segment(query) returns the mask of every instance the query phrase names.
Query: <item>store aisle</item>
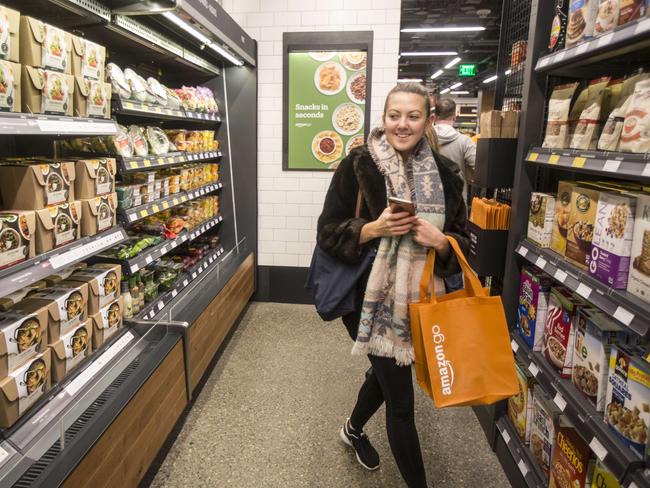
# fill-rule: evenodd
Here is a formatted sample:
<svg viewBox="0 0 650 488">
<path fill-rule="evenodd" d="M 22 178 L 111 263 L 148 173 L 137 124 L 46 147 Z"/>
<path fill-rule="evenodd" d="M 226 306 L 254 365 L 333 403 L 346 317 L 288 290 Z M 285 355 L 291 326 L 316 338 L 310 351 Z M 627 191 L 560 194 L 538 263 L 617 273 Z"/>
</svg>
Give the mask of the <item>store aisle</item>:
<svg viewBox="0 0 650 488">
<path fill-rule="evenodd" d="M 381 469 L 369 473 L 358 465 L 352 452 L 339 440 L 338 431 L 355 400 L 356 393 L 369 362 L 364 358 L 350 356 L 351 342 L 341 323 L 322 323 L 312 306 L 256 303 L 251 306 L 188 416 L 187 421 L 151 485 L 157 487 L 317 487 L 338 488 L 403 486 L 388 445 L 385 432 L 383 407 L 365 429 L 382 458 Z M 416 418 L 429 480 L 437 488 L 509 486 L 497 459 L 489 448 L 478 422 L 470 408 L 435 411 L 432 402 L 416 388 Z"/>
</svg>

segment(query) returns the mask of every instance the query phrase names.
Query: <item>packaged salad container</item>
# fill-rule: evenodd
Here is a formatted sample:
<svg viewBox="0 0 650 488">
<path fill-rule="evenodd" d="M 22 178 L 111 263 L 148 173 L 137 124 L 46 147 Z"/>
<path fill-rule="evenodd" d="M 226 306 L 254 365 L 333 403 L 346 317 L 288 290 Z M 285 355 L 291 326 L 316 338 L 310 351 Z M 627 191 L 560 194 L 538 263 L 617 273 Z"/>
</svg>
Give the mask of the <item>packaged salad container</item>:
<svg viewBox="0 0 650 488">
<path fill-rule="evenodd" d="M 21 65 L 13 62 L 0 60 L 0 111 L 16 112 L 20 112 L 22 100 L 21 93 Z M 0 36 L 3 34 L 0 31 Z"/>
<path fill-rule="evenodd" d="M 57 341 L 51 344 L 50 347 L 52 354 L 52 379 L 55 383 L 61 381 L 65 376 L 76 368 L 85 358 L 89 357 L 92 351 L 92 341 L 93 325 L 91 320 L 85 320 L 80 326 L 65 334 Z"/>
<path fill-rule="evenodd" d="M 35 256 L 35 213 L 32 211 L 0 211 L 0 269 L 5 268 L 18 263 Z"/>
<path fill-rule="evenodd" d="M 115 63 L 109 63 L 106 67 L 106 73 L 105 75 L 106 81 L 111 83 L 112 88 L 112 92 L 122 99 L 130 99 L 132 95 L 131 88 L 122 70 Z"/>
<path fill-rule="evenodd" d="M 106 51 L 105 47 L 78 36 L 72 36 L 72 75 L 82 77 L 90 80 L 103 81 L 105 68 Z"/>
<path fill-rule="evenodd" d="M 53 206 L 37 211 L 36 226 L 36 250 L 37 254 L 41 254 L 74 241 L 80 238 L 81 205 L 79 201 L 71 202 Z"/>
<path fill-rule="evenodd" d="M 69 33 L 31 17 L 21 15 L 20 24 L 20 60 L 22 65 L 27 66 L 46 69 L 68 74 L 71 74 L 71 57 L 72 41 Z"/>
<path fill-rule="evenodd" d="M 20 12 L 4 6 L 0 6 L 0 22 L 2 26 L 0 33 L 0 59 L 7 60 L 18 64 L 20 60 L 19 53 L 19 46 Z"/>
<path fill-rule="evenodd" d="M 4 208 L 32 210 L 40 210 L 49 205 L 54 205 L 73 201 L 75 196 L 75 184 L 76 175 L 74 162 L 67 162 L 25 161 L 21 163 L 0 164 L 0 191 Z"/>
<path fill-rule="evenodd" d="M 85 159 L 76 161 L 75 197 L 78 199 L 88 199 L 112 193 L 115 188 L 116 162 L 114 158 L 100 158 L 96 159 Z"/>
<path fill-rule="evenodd" d="M 74 102 L 74 112 L 76 116 L 109 119 L 111 115 L 111 84 L 100 81 L 89 80 L 78 76 L 75 79 Z"/>
<path fill-rule="evenodd" d="M 23 65 L 21 80 L 21 95 L 22 111 L 28 113 L 37 113 L 73 116 L 74 78 L 70 75 Z"/>
</svg>

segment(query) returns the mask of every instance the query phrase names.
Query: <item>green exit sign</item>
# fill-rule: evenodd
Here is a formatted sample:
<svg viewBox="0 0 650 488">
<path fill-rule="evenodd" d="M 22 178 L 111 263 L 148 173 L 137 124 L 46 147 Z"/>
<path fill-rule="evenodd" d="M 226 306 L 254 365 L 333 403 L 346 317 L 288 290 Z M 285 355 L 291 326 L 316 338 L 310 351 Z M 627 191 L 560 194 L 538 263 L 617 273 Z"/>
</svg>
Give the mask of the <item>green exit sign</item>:
<svg viewBox="0 0 650 488">
<path fill-rule="evenodd" d="M 471 77 L 476 76 L 476 64 L 460 64 L 459 67 L 459 76 L 464 77 Z"/>
</svg>

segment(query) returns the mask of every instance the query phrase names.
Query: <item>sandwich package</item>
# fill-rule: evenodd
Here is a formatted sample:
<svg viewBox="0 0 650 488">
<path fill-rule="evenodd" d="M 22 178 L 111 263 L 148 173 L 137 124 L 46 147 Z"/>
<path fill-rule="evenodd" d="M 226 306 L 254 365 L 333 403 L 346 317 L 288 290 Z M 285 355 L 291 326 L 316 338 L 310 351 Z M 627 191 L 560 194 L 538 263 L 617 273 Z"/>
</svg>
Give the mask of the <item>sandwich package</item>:
<svg viewBox="0 0 650 488">
<path fill-rule="evenodd" d="M 28 113 L 73 116 L 74 77 L 70 75 L 23 65 L 21 79 L 21 91 L 22 111 Z"/>
<path fill-rule="evenodd" d="M 531 267 L 523 267 L 521 274 L 517 322 L 516 327 L 519 334 L 526 342 L 529 348 L 534 351 L 541 351 L 544 327 L 548 306 L 549 297 L 552 280 L 547 276 Z"/>
<path fill-rule="evenodd" d="M 5 112 L 20 112 L 22 107 L 21 88 L 21 68 L 20 64 L 15 63 L 8 61 L 0 60 L 0 111 Z"/>
<path fill-rule="evenodd" d="M 2 269 L 21 262 L 35 256 L 35 213 L 32 211 L 0 211 L 0 269 Z"/>
<path fill-rule="evenodd" d="M 105 47 L 80 37 L 72 36 L 72 72 L 73 76 L 98 81 L 104 81 L 104 77 L 106 53 Z"/>
<path fill-rule="evenodd" d="M 4 378 L 11 372 L 17 369 L 36 356 L 42 351 L 47 343 L 48 305 L 38 304 L 31 305 L 0 314 L 0 378 Z"/>
<path fill-rule="evenodd" d="M 18 163 L 8 163 L 0 164 L 0 191 L 4 207 L 10 209 L 39 210 L 51 205 L 56 205 L 73 201 L 75 196 L 74 189 L 74 184 L 76 176 L 74 163 L 68 162 L 25 161 Z"/>
<path fill-rule="evenodd" d="M 515 428 L 523 444 L 528 444 L 530 440 L 531 427 L 532 423 L 533 400 L 533 392 L 535 381 L 523 365 L 516 360 L 515 365 L 516 374 L 519 385 L 519 393 L 509 398 L 507 404 L 507 414 Z"/>
<path fill-rule="evenodd" d="M 79 201 L 78 201 L 51 206 L 36 212 L 36 253 L 41 254 L 64 245 L 75 241 L 80 238 L 81 205 Z"/>
<path fill-rule="evenodd" d="M 541 247 L 550 247 L 555 211 L 555 196 L 545 193 L 533 192 L 531 195 L 528 225 L 527 237 Z"/>
<path fill-rule="evenodd" d="M 111 97 L 111 85 L 102 81 L 89 80 L 78 76 L 75 77 L 74 102 L 74 114 L 79 117 L 100 118 L 109 119 L 111 114 L 111 107 L 110 103 Z"/>
<path fill-rule="evenodd" d="M 581 184 L 574 187 L 571 197 L 571 205 L 569 217 L 567 239 L 565 257 L 581 268 L 587 269 L 587 257 L 591 251 L 595 220 L 599 197 L 601 192 L 598 187 L 585 184 Z"/>
<path fill-rule="evenodd" d="M 115 191 L 116 162 L 114 158 L 102 158 L 100 159 L 84 159 L 76 161 L 75 197 L 78 199 L 90 199 L 95 197 L 109 194 Z"/>
<path fill-rule="evenodd" d="M 548 148 L 565 148 L 568 144 L 568 132 L 569 114 L 571 106 L 571 101 L 578 86 L 577 82 L 557 86 L 553 91 L 549 102 L 547 123 L 543 147 Z"/>
<path fill-rule="evenodd" d="M 81 232 L 82 237 L 92 236 L 110 229 L 116 225 L 117 205 L 117 197 L 115 193 L 111 193 L 106 195 L 79 201 L 82 209 Z"/>
<path fill-rule="evenodd" d="M 576 128 L 571 140 L 570 147 L 576 149 L 588 150 L 597 148 L 601 110 L 604 96 L 611 77 L 606 76 L 589 81 L 587 98 L 585 106 L 581 112 L 579 118 Z"/>
<path fill-rule="evenodd" d="M 631 259 L 628 277 L 627 291 L 639 297 L 645 301 L 650 303 L 650 195 L 645 194 L 641 195 L 637 195 L 637 200 L 632 244 L 631 251 Z"/>
<path fill-rule="evenodd" d="M 19 44 L 20 38 L 19 34 L 20 28 L 20 12 L 0 5 L 0 59 L 7 60 L 16 63 L 20 63 L 20 55 Z"/>
<path fill-rule="evenodd" d="M 93 326 L 91 320 L 87 320 L 60 337 L 57 341 L 50 344 L 52 359 L 52 382 L 58 382 L 63 380 L 65 376 L 75 369 L 83 360 L 90 356 L 92 349 L 92 340 Z"/>
<path fill-rule="evenodd" d="M 88 309 L 89 315 L 93 315 L 99 312 L 103 308 L 119 297 L 120 293 L 121 267 L 120 264 L 98 263 L 77 271 L 73 273 L 67 281 L 85 283 L 88 285 Z"/>
<path fill-rule="evenodd" d="M 594 27 L 598 13 L 599 0 L 571 0 L 569 6 L 569 14 L 567 31 L 566 46 L 569 47 L 577 43 L 592 38 L 594 33 Z"/>
<path fill-rule="evenodd" d="M 71 35 L 53 26 L 31 17 L 21 16 L 20 23 L 20 62 L 24 66 L 47 69 L 71 75 L 71 50 L 72 46 Z"/>
<path fill-rule="evenodd" d="M 634 92 L 626 109 L 619 147 L 619 151 L 637 153 L 646 153 L 650 152 L 650 79 L 645 79 L 636 83 Z"/>
<path fill-rule="evenodd" d="M 112 337 L 122 325 L 123 321 L 123 297 L 120 296 L 119 298 L 105 306 L 96 314 L 91 317 L 93 324 L 93 333 L 92 337 L 93 349 L 98 349 L 101 345 Z"/>
<path fill-rule="evenodd" d="M 542 472 L 547 480 L 549 479 L 552 458 L 556 443 L 556 437 L 562 412 L 552 400 L 540 387 L 534 391 L 533 400 L 532 425 L 531 429 L 530 448 L 533 455 L 537 460 Z"/>
<path fill-rule="evenodd" d="M 51 365 L 50 349 L 46 348 L 33 359 L 13 372 L 8 376 L 0 381 L 0 427 L 7 428 L 11 426 L 28 411 L 30 407 L 50 389 Z"/>
</svg>

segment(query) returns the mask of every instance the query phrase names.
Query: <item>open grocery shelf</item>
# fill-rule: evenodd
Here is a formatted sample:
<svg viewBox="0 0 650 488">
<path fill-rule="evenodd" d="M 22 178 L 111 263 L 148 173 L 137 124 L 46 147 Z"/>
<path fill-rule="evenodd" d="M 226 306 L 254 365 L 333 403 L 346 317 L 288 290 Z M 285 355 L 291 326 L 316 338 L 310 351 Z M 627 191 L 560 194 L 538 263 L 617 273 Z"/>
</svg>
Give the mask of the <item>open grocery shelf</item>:
<svg viewBox="0 0 650 488">
<path fill-rule="evenodd" d="M 205 152 L 176 152 L 158 156 L 150 156 L 142 157 L 138 156 L 132 157 L 125 157 L 117 156 L 116 159 L 121 175 L 132 172 L 156 170 L 180 164 L 207 161 L 218 159 L 222 157 L 222 151 L 207 151 Z"/>
<path fill-rule="evenodd" d="M 648 312 L 649 304 L 624 290 L 614 289 L 590 276 L 587 271 L 581 269 L 567 261 L 564 257 L 547 248 L 541 248 L 524 237 L 515 251 L 528 261 L 544 271 L 566 287 L 614 318 L 640 336 L 646 338 L 650 337 L 650 316 Z"/>
<path fill-rule="evenodd" d="M 511 346 L 517 357 L 536 380 L 539 386 L 550 396 L 561 411 L 577 426 L 581 436 L 587 441 L 591 449 L 596 455 L 619 480 L 623 480 L 628 472 L 644 466 L 643 460 L 634 452 L 620 441 L 618 435 L 603 421 L 603 412 L 597 412 L 595 408 L 573 385 L 570 379 L 561 378 L 540 352 L 531 351 L 525 341 L 514 331 L 511 335 Z"/>
<path fill-rule="evenodd" d="M 650 45 L 650 18 L 643 18 L 625 25 L 603 36 L 588 40 L 571 47 L 539 58 L 535 67 L 536 72 L 547 72 L 551 74 L 560 74 L 563 68 L 574 68 L 583 64 L 599 62 L 614 58 L 628 52 L 639 50 Z"/>
<path fill-rule="evenodd" d="M 547 488 L 547 484 L 544 479 L 536 461 L 527 447 L 521 443 L 521 441 L 513 426 L 506 416 L 502 416 L 496 423 L 497 429 L 506 444 L 515 464 L 516 464 L 528 487 L 533 488 Z"/>
<path fill-rule="evenodd" d="M 22 113 L 0 112 L 0 135 L 38 135 L 61 136 L 96 135 L 112 135 L 118 132 L 115 121 L 108 119 L 99 119 L 40 114 L 28 114 Z"/>
<path fill-rule="evenodd" d="M 91 237 L 85 237 L 66 245 L 4 269 L 0 271 L 0 296 L 6 296 L 30 284 L 40 280 L 60 269 L 87 259 L 110 248 L 126 240 L 128 236 L 123 228 L 119 226 Z"/>
<path fill-rule="evenodd" d="M 192 268 L 179 278 L 173 287 L 169 290 L 161 294 L 138 314 L 138 318 L 144 320 L 151 320 L 166 307 L 192 283 L 199 276 L 213 268 L 213 265 L 224 252 L 224 248 L 220 245 L 218 249 L 212 251 Z"/>
<path fill-rule="evenodd" d="M 119 98 L 113 98 L 111 103 L 113 113 L 118 114 L 143 117 L 153 119 L 161 119 L 191 122 L 201 122 L 210 124 L 221 123 L 221 116 L 218 114 L 201 113 L 188 111 L 181 109 L 174 109 L 153 105 L 147 104 L 133 100 L 123 100 Z"/>
<path fill-rule="evenodd" d="M 571 149 L 554 149 L 534 147 L 529 150 L 525 159 L 528 163 L 540 165 L 545 167 L 565 170 L 569 169 L 578 173 L 595 174 L 601 176 L 623 178 L 638 180 L 650 180 L 650 158 L 648 154 L 640 154 L 598 151 L 587 151 Z"/>
<path fill-rule="evenodd" d="M 155 214 L 186 202 L 195 199 L 223 188 L 223 184 L 220 182 L 209 184 L 191 191 L 177 193 L 139 206 L 124 210 L 118 210 L 118 215 L 125 224 L 130 224 L 139 220 Z"/>
</svg>

